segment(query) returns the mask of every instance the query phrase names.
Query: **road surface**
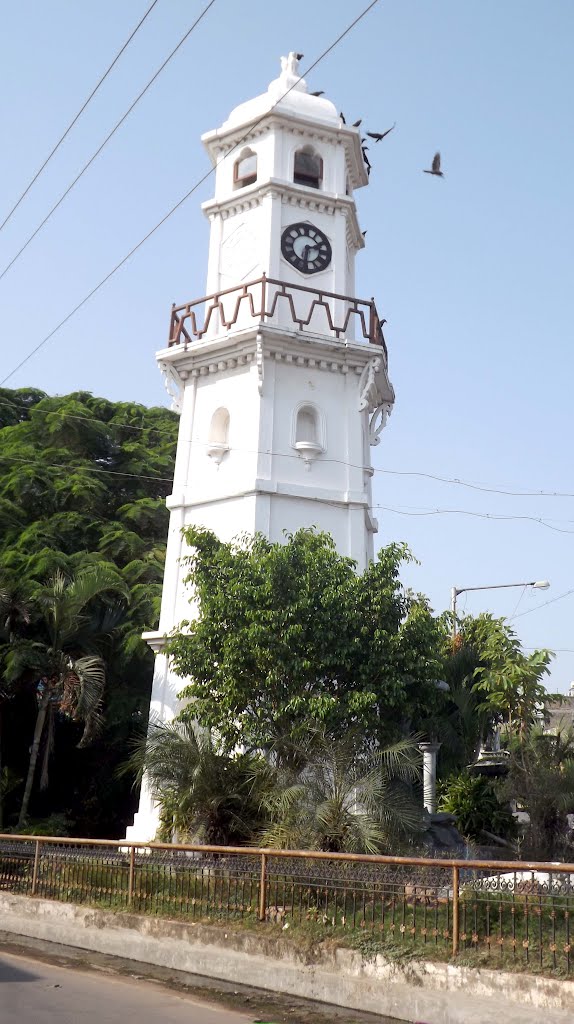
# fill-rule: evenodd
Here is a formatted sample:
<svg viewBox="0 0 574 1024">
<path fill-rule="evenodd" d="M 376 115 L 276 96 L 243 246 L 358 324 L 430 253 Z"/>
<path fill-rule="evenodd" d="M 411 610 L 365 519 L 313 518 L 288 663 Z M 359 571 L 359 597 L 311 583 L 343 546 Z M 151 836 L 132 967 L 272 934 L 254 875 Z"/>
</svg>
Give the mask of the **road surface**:
<svg viewBox="0 0 574 1024">
<path fill-rule="evenodd" d="M 129 1020 L 137 1024 L 250 1024 L 254 1017 L 198 1001 L 187 994 L 172 991 L 152 982 L 89 972 L 51 965 L 25 957 L 0 952 L 0 1024 L 126 1024 Z"/>
</svg>

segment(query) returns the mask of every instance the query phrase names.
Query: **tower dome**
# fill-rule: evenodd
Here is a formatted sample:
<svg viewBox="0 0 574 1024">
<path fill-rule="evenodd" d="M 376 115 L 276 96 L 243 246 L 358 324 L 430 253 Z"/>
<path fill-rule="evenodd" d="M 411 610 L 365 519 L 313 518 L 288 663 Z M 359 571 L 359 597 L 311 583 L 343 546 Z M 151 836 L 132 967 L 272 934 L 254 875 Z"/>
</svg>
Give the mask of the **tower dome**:
<svg viewBox="0 0 574 1024">
<path fill-rule="evenodd" d="M 285 114 L 335 127 L 339 126 L 341 119 L 334 104 L 326 98 L 309 95 L 305 80 L 299 76 L 297 55 L 292 51 L 288 57 L 281 57 L 281 74 L 270 83 L 266 92 L 236 106 L 222 126 L 222 131 L 231 130 L 256 120 L 273 110 Z"/>
</svg>

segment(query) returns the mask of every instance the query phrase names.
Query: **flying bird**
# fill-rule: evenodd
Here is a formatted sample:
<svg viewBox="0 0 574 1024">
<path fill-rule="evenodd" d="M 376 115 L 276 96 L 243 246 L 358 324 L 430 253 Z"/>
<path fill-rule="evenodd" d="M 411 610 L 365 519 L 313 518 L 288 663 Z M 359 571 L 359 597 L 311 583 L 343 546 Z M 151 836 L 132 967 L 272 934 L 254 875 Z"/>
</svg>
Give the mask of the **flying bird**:
<svg viewBox="0 0 574 1024">
<path fill-rule="evenodd" d="M 365 238 L 367 232 L 367 228 L 366 230 L 362 232 L 362 237 Z"/>
<path fill-rule="evenodd" d="M 346 125 L 346 120 L 343 113 L 341 111 L 339 115 L 340 117 L 340 118 L 344 125 L 345 123 Z"/>
<path fill-rule="evenodd" d="M 296 53 L 295 56 L 298 61 L 302 60 L 304 58 L 304 54 L 302 53 Z"/>
<path fill-rule="evenodd" d="M 444 174 L 441 169 L 441 159 L 440 152 L 437 152 L 434 156 L 430 170 L 424 168 L 424 173 L 433 174 L 431 175 L 437 176 L 444 177 Z"/>
<path fill-rule="evenodd" d="M 316 91 L 311 93 L 312 96 L 317 97 L 324 95 L 324 91 Z"/>
<path fill-rule="evenodd" d="M 367 134 L 370 138 L 375 140 L 375 142 L 379 142 L 383 139 L 393 130 L 396 125 L 396 121 L 389 129 L 382 133 L 374 132 L 367 132 Z"/>
<path fill-rule="evenodd" d="M 361 125 L 362 121 L 362 119 L 359 119 L 355 122 L 354 122 L 352 126 L 356 128 L 357 128 Z"/>
</svg>

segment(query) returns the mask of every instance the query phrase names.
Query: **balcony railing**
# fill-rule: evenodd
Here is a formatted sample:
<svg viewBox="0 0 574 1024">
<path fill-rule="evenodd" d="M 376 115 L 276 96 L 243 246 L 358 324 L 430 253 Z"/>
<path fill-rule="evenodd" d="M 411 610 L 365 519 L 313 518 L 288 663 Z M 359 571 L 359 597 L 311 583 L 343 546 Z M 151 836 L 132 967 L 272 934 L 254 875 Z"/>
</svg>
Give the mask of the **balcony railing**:
<svg viewBox="0 0 574 1024">
<path fill-rule="evenodd" d="M 359 339 L 382 347 L 386 363 L 387 350 L 382 328 L 383 322 L 379 317 L 374 300 L 365 300 L 291 283 L 284 282 L 264 276 L 257 279 L 172 308 L 168 346 L 183 345 L 187 347 L 211 332 L 249 326 L 254 322 L 275 323 L 279 326 L 294 326 L 301 332 L 326 334 L 338 339 L 353 337 L 356 331 Z"/>
</svg>

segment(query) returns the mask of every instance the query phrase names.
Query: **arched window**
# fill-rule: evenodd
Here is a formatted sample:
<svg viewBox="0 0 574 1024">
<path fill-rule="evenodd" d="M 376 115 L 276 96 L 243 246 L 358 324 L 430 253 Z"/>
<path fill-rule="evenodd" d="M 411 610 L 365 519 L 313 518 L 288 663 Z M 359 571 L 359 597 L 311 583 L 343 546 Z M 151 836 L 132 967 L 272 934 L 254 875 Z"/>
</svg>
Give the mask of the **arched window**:
<svg viewBox="0 0 574 1024">
<path fill-rule="evenodd" d="M 255 183 L 257 179 L 257 155 L 250 149 L 244 149 L 234 165 L 234 188 L 239 189 Z"/>
<path fill-rule="evenodd" d="M 323 162 L 320 156 L 316 154 L 312 147 L 306 146 L 301 149 L 296 151 L 294 157 L 294 183 L 318 189 L 322 187 L 323 171 Z"/>
<path fill-rule="evenodd" d="M 311 461 L 315 459 L 320 454 L 325 451 L 325 444 L 323 420 L 319 411 L 315 406 L 305 403 L 297 408 L 294 418 L 292 445 L 306 462 L 306 470 L 310 468 Z"/>
<path fill-rule="evenodd" d="M 219 407 L 213 414 L 211 419 L 207 445 L 206 449 L 207 453 L 218 466 L 224 455 L 229 449 L 229 425 L 230 419 L 228 410 L 223 407 Z"/>
</svg>

